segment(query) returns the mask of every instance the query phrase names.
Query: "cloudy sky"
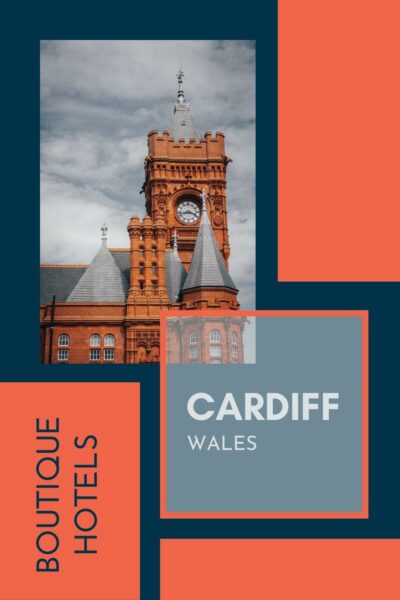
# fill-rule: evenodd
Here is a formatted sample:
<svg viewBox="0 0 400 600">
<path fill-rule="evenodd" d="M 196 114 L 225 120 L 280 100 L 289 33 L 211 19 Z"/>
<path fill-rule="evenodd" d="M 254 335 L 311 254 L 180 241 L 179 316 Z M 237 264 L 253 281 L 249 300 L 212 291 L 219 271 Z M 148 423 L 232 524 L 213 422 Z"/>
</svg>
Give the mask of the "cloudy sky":
<svg viewBox="0 0 400 600">
<path fill-rule="evenodd" d="M 144 196 L 139 194 L 144 178 L 143 161 L 147 151 L 147 133 L 153 129 L 169 129 L 177 90 L 176 74 L 181 66 L 185 74 L 184 84 L 185 98 L 190 102 L 192 115 L 200 132 L 221 130 L 226 134 L 226 154 L 234 160 L 228 167 L 228 211 L 231 248 L 230 271 L 240 291 L 239 299 L 243 308 L 253 308 L 255 304 L 255 46 L 248 41 L 44 41 L 41 46 L 41 261 L 47 263 L 89 263 L 100 246 L 100 227 L 103 222 L 108 223 L 108 247 L 129 247 L 129 239 L 126 228 L 132 214 L 144 215 Z"/>
</svg>

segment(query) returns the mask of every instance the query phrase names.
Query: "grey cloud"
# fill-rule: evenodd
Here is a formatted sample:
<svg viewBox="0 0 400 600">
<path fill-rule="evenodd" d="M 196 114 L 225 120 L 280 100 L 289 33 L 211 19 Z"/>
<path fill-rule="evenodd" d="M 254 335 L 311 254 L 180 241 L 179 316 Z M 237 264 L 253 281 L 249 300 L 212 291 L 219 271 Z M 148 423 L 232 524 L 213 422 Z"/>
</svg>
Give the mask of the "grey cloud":
<svg viewBox="0 0 400 600">
<path fill-rule="evenodd" d="M 185 73 L 184 90 L 199 130 L 223 131 L 226 136 L 227 154 L 233 159 L 228 172 L 228 202 L 231 248 L 230 270 L 239 290 L 242 307 L 255 307 L 255 95 L 254 44 L 246 41 L 45 41 L 41 49 L 41 257 L 46 262 L 89 262 L 97 250 L 100 240 L 99 227 L 104 220 L 109 224 L 109 245 L 127 247 L 128 243 L 126 228 L 131 214 L 144 215 L 144 199 L 139 193 L 143 180 L 143 159 L 147 152 L 147 132 L 153 129 L 162 130 L 169 127 L 176 95 L 176 73 L 181 65 Z"/>
</svg>

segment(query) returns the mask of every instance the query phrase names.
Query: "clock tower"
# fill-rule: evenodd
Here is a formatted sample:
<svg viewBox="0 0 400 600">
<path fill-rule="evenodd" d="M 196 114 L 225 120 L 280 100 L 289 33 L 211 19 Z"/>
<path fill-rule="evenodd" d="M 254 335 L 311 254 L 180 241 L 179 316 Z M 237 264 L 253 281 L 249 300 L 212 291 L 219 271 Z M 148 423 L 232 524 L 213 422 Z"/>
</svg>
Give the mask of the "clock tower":
<svg viewBox="0 0 400 600">
<path fill-rule="evenodd" d="M 148 136 L 148 153 L 145 159 L 145 181 L 142 189 L 146 199 L 146 211 L 152 220 L 163 219 L 167 227 L 166 238 L 167 246 L 171 246 L 175 230 L 178 241 L 178 251 L 180 259 L 187 271 L 191 262 L 201 218 L 202 201 L 201 197 L 203 187 L 207 197 L 207 212 L 222 257 L 227 267 L 230 253 L 228 230 L 226 200 L 226 170 L 230 160 L 225 153 L 224 133 L 218 132 L 213 136 L 210 131 L 201 136 L 191 115 L 189 102 L 185 99 L 183 88 L 183 71 L 178 72 L 178 91 L 170 131 L 151 131 Z"/>
<path fill-rule="evenodd" d="M 243 361 L 242 342 L 243 317 L 234 317 L 234 311 L 239 310 L 238 290 L 228 270 L 229 246 L 226 199 L 226 170 L 230 160 L 225 153 L 225 141 L 223 133 L 200 135 L 190 113 L 190 108 L 183 91 L 183 72 L 178 72 L 178 90 L 170 131 L 151 131 L 148 136 L 148 153 L 145 159 L 145 181 L 143 185 L 147 213 L 142 220 L 134 214 L 128 223 L 129 248 L 108 248 L 106 242 L 106 225 L 102 229 L 102 246 L 89 265 L 45 265 L 41 270 L 41 328 L 42 358 L 43 362 L 98 363 L 125 363 L 160 362 L 160 315 L 162 310 L 214 310 L 233 311 L 231 318 L 214 316 L 203 325 L 196 323 L 202 319 L 177 319 L 174 331 L 168 338 L 180 349 L 179 356 L 169 356 L 173 361 L 190 362 L 234 363 Z"/>
</svg>

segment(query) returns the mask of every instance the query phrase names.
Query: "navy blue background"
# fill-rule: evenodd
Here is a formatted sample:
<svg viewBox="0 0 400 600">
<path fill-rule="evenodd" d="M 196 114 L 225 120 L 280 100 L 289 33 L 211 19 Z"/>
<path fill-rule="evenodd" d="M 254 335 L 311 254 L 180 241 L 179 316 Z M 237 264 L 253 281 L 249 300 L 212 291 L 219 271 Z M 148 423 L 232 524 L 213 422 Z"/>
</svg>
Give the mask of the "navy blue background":
<svg viewBox="0 0 400 600">
<path fill-rule="evenodd" d="M 399 395 L 399 284 L 277 283 L 277 20 L 275 1 L 264 3 L 263 14 L 256 14 L 248 4 L 236 11 L 233 4 L 185 5 L 184 10 L 174 3 L 163 3 L 161 8 L 151 3 L 115 2 L 105 4 L 92 2 L 19 4 L 17 9 L 2 9 L 1 59 L 2 63 L 1 119 L 2 183 L 1 206 L 1 310 L 0 379 L 4 381 L 135 381 L 141 382 L 141 580 L 143 600 L 157 598 L 159 593 L 159 538 L 201 537 L 247 538 L 290 537 L 400 537 L 400 491 L 398 480 L 400 400 Z M 370 520 L 360 520 L 159 520 L 159 371 L 156 365 L 100 367 L 94 369 L 88 365 L 39 365 L 39 40 L 43 39 L 257 39 L 257 309 L 368 309 L 370 313 Z"/>
</svg>

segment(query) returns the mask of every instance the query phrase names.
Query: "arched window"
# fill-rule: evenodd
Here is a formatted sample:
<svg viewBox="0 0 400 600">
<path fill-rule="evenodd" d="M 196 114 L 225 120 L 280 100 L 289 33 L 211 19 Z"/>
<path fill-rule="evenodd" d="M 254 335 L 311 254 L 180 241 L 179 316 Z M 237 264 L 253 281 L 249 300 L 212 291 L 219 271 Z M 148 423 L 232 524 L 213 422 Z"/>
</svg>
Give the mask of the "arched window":
<svg viewBox="0 0 400 600">
<path fill-rule="evenodd" d="M 156 264 L 152 264 L 152 275 L 156 276 L 157 274 L 157 266 Z"/>
<path fill-rule="evenodd" d="M 219 330 L 215 329 L 214 329 L 212 331 L 211 329 L 209 336 L 210 342 L 220 342 L 221 340 L 221 333 Z"/>
<path fill-rule="evenodd" d="M 115 345 L 115 338 L 113 334 L 107 334 L 104 339 L 104 346 L 107 347 L 112 347 L 112 349 Z"/>
<path fill-rule="evenodd" d="M 197 332 L 192 331 L 189 336 L 189 344 L 196 344 L 198 341 L 198 336 Z"/>
<path fill-rule="evenodd" d="M 233 345 L 232 348 L 232 357 L 236 359 L 238 358 L 238 346 Z"/>
<path fill-rule="evenodd" d="M 150 353 L 150 360 L 153 362 L 159 362 L 159 350 L 158 346 L 152 346 Z"/>
<path fill-rule="evenodd" d="M 137 353 L 137 362 L 146 362 L 146 348 L 143 346 L 138 346 Z"/>
<path fill-rule="evenodd" d="M 90 338 L 90 346 L 93 347 L 100 347 L 101 343 L 101 336 L 98 334 L 93 334 Z"/>
<path fill-rule="evenodd" d="M 63 347 L 69 346 L 70 340 L 69 336 L 66 334 L 61 334 L 58 339 L 58 346 Z"/>
<path fill-rule="evenodd" d="M 144 265 L 142 262 L 139 266 L 139 274 L 142 275 L 144 274 Z"/>
<path fill-rule="evenodd" d="M 234 330 L 232 333 L 232 345 L 233 345 L 237 346 L 238 342 L 238 336 L 236 332 Z"/>
</svg>

